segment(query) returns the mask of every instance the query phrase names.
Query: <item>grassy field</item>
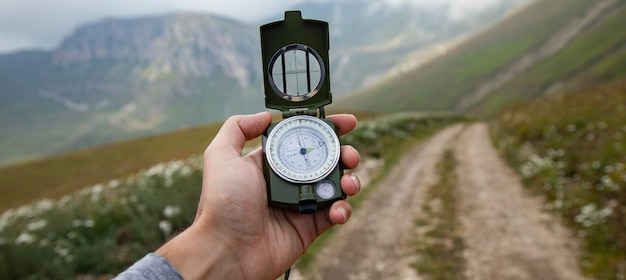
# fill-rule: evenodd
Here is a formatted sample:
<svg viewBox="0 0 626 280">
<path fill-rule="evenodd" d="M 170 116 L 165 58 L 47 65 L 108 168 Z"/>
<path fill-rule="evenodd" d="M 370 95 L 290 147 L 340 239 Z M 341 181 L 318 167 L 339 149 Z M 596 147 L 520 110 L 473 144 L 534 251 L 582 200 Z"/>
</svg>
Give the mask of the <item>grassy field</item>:
<svg viewBox="0 0 626 280">
<path fill-rule="evenodd" d="M 512 165 L 516 167 L 528 188 L 548 198 L 544 209 L 560 214 L 584 243 L 584 254 L 580 262 L 585 272 L 597 279 L 621 279 L 626 273 L 626 79 L 622 79 L 608 86 L 566 94 L 556 94 L 514 107 L 503 114 L 496 123 L 494 131 L 496 141 Z"/>
<path fill-rule="evenodd" d="M 112 144 L 92 149 L 87 149 L 48 158 L 0 168 L 0 190 L 3 194 L 0 198 L 0 212 L 41 198 L 57 198 L 76 190 L 92 185 L 117 178 L 121 178 L 160 162 L 185 158 L 195 154 L 201 154 L 212 139 L 219 128 L 219 124 L 211 125 L 183 130 L 156 136 L 146 137 Z"/>
</svg>

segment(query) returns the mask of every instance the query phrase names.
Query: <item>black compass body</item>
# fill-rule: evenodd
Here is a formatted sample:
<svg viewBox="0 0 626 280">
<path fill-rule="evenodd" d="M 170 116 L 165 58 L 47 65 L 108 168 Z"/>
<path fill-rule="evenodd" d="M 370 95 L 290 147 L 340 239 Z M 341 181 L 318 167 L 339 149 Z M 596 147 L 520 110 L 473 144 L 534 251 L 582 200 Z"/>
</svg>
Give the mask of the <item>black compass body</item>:
<svg viewBox="0 0 626 280">
<path fill-rule="evenodd" d="M 331 120 L 325 119 L 324 106 L 333 102 L 330 90 L 328 55 L 329 47 L 328 22 L 316 20 L 302 19 L 300 11 L 287 11 L 284 20 L 266 24 L 260 27 L 262 52 L 266 107 L 282 111 L 283 120 L 270 125 L 263 135 L 264 174 L 267 185 L 268 202 L 270 206 L 295 209 L 303 213 L 313 213 L 320 207 L 324 207 L 339 199 L 345 199 L 345 194 L 341 191 L 340 182 L 343 171 L 340 162 L 340 144 L 335 125 Z"/>
</svg>

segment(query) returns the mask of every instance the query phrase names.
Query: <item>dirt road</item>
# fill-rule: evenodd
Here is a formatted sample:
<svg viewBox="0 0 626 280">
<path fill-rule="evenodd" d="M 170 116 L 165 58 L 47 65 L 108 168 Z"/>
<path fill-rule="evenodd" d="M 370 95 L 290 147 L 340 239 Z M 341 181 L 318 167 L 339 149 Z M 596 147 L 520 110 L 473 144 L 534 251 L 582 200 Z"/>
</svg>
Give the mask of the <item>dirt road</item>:
<svg viewBox="0 0 626 280">
<path fill-rule="evenodd" d="M 491 144 L 485 124 L 457 125 L 446 128 L 405 155 L 390 174 L 373 191 L 353 215 L 349 223 L 339 228 L 313 261 L 311 272 L 306 275 L 294 271 L 290 279 L 422 279 L 411 265 L 417 255 L 411 241 L 416 229 L 415 221 L 420 212 L 427 189 L 439 180 L 435 167 L 447 150 L 452 150 L 457 158 L 458 190 L 460 194 L 458 218 L 461 222 L 461 231 L 466 247 L 463 253 L 466 264 L 464 276 L 468 279 L 583 279 L 576 264 L 576 247 L 568 232 L 550 215 L 543 212 L 541 199 L 529 195 L 522 187 L 516 175 L 498 156 Z"/>
</svg>

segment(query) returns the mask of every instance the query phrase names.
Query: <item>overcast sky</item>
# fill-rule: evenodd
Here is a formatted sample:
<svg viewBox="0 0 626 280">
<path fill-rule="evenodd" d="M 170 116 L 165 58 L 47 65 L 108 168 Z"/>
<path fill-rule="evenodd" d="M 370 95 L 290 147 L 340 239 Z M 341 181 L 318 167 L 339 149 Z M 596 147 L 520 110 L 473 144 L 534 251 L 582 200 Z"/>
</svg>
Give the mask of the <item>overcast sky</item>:
<svg viewBox="0 0 626 280">
<path fill-rule="evenodd" d="M 7 53 L 22 49 L 36 48 L 41 49 L 51 49 L 59 45 L 62 39 L 70 34 L 77 25 L 88 22 L 92 22 L 107 17 L 123 17 L 161 14 L 182 11 L 189 11 L 213 13 L 229 16 L 244 21 L 255 21 L 274 14 L 281 13 L 295 4 L 305 0 L 157 0 L 13 0 L 0 0 L 0 53 Z M 384 0 L 391 3 L 404 2 L 433 2 L 437 3 L 446 2 L 452 3 L 458 12 L 483 8 L 500 0 Z"/>
</svg>

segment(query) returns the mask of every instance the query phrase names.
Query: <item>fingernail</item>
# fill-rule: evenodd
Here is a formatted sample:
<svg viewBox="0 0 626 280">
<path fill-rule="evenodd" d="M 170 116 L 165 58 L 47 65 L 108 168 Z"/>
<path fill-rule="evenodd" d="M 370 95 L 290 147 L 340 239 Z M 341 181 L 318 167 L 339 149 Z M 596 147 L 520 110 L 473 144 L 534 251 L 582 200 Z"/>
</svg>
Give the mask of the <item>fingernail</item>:
<svg viewBox="0 0 626 280">
<path fill-rule="evenodd" d="M 357 193 L 360 192 L 361 186 L 360 180 L 358 178 L 355 174 L 351 174 L 351 176 L 350 176 L 357 189 Z"/>
<path fill-rule="evenodd" d="M 337 210 L 342 216 L 343 218 L 343 222 L 346 222 L 347 220 L 347 212 L 344 208 L 340 207 L 338 207 Z"/>
</svg>

